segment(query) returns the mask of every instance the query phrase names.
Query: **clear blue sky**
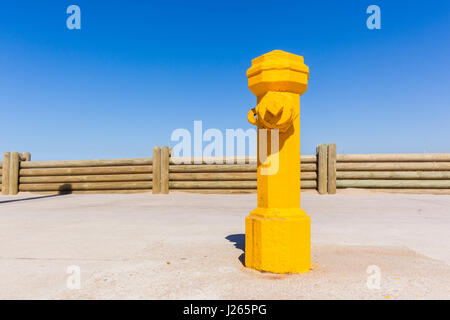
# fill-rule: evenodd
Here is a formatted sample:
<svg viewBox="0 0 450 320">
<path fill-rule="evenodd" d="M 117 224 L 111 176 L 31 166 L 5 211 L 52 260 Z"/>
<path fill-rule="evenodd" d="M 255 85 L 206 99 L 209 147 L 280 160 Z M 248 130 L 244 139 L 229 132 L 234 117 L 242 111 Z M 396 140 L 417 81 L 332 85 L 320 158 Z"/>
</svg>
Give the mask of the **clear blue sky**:
<svg viewBox="0 0 450 320">
<path fill-rule="evenodd" d="M 0 8 L 0 89 L 1 126 L 0 151 L 31 151 L 33 160 L 106 158 L 151 156 L 153 145 L 171 145 L 170 134 L 176 128 L 193 129 L 193 120 L 203 120 L 203 128 L 251 128 L 246 119 L 247 110 L 255 105 L 255 98 L 248 89 L 245 73 L 252 59 L 274 49 L 280 49 L 304 56 L 310 71 L 309 90 L 301 97 L 302 154 L 312 154 L 319 143 L 336 142 L 339 153 L 450 152 L 450 35 L 450 1 L 211 1 L 72 1 L 13 1 L 3 2 Z M 81 7 L 81 30 L 67 30 L 66 25 L 66 9 L 71 3 Z M 381 7 L 381 30 L 367 30 L 366 25 L 366 9 L 372 3 Z"/>
</svg>

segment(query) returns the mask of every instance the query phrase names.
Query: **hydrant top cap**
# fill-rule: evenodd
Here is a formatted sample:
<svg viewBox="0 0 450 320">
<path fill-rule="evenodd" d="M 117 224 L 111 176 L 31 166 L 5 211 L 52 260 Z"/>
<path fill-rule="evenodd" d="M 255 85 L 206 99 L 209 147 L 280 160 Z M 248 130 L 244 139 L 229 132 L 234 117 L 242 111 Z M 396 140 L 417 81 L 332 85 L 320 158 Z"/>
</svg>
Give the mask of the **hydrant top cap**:
<svg viewBox="0 0 450 320">
<path fill-rule="evenodd" d="M 274 50 L 252 60 L 252 66 L 247 71 L 247 77 L 249 78 L 258 74 L 266 70 L 281 70 L 285 69 L 298 72 L 305 73 L 308 77 L 309 73 L 309 68 L 304 63 L 304 57 L 290 53 L 280 50 Z"/>
<path fill-rule="evenodd" d="M 269 91 L 288 92 L 302 94 L 306 91 L 309 77 L 309 69 L 304 63 L 304 57 L 279 50 L 274 50 L 259 57 L 252 60 L 252 66 L 247 70 L 248 84 L 249 89 L 258 97 L 263 95 Z"/>
</svg>

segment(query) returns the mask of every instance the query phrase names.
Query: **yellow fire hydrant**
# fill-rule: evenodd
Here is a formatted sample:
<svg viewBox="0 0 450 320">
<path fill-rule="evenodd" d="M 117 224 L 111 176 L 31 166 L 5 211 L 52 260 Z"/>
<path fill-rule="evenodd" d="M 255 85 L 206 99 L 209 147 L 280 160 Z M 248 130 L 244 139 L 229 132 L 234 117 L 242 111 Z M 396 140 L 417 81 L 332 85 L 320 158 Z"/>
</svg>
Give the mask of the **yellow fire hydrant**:
<svg viewBox="0 0 450 320">
<path fill-rule="evenodd" d="M 247 72 L 249 90 L 257 96 L 257 106 L 248 113 L 248 121 L 258 127 L 257 203 L 257 207 L 245 219 L 245 266 L 257 270 L 278 273 L 307 273 L 311 266 L 310 251 L 310 218 L 300 207 L 300 97 L 307 89 L 309 69 L 304 63 L 303 57 L 279 50 L 274 50 L 252 60 L 252 66 Z M 273 148 L 275 142 L 278 148 Z"/>
</svg>

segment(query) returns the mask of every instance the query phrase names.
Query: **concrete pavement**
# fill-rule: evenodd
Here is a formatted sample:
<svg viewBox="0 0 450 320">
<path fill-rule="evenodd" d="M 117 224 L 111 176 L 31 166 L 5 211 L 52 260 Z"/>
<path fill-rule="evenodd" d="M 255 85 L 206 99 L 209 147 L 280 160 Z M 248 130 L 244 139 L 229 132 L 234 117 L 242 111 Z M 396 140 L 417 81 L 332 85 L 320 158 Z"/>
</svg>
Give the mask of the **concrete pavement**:
<svg viewBox="0 0 450 320">
<path fill-rule="evenodd" d="M 138 194 L 78 195 L 43 196 L 28 194 L 16 196 L 0 196 L 0 299 L 7 299 L 294 299 L 450 299 L 450 195 L 412 195 L 371 193 L 320 195 L 308 193 L 302 195 L 302 207 L 312 218 L 312 252 L 313 268 L 308 274 L 294 275 L 278 275 L 253 271 L 243 266 L 244 231 L 244 218 L 256 205 L 256 195 L 208 195 L 176 193 L 167 195 Z M 72 265 L 79 266 L 81 271 L 81 289 L 67 289 L 67 268 Z M 381 272 L 380 289 L 369 289 L 367 268 L 374 264 Z"/>
</svg>

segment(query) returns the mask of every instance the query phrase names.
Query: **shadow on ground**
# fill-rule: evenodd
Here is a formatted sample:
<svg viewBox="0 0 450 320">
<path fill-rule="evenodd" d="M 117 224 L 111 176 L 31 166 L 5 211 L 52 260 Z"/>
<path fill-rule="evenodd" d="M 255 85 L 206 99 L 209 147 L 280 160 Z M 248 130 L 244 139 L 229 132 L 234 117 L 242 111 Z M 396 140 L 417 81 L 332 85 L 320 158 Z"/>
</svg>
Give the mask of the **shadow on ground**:
<svg viewBox="0 0 450 320">
<path fill-rule="evenodd" d="M 242 250 L 242 254 L 238 257 L 238 260 L 243 264 L 241 265 L 245 266 L 245 234 L 233 234 L 225 237 L 225 239 L 233 243 L 236 248 Z"/>
<path fill-rule="evenodd" d="M 12 199 L 8 200 L 0 201 L 0 204 L 4 204 L 7 203 L 25 201 L 34 200 L 48 198 L 55 197 L 63 195 L 71 194 L 72 192 L 72 188 L 71 184 L 62 184 L 58 189 L 58 194 L 46 195 L 41 196 L 31 197 L 16 199 Z"/>
<path fill-rule="evenodd" d="M 26 198 L 14 199 L 2 201 L 0 201 L 0 204 L 4 204 L 7 203 L 23 201 L 34 200 L 53 197 L 64 195 L 65 194 L 55 194 L 53 195 L 49 195 L 33 197 Z"/>
</svg>

